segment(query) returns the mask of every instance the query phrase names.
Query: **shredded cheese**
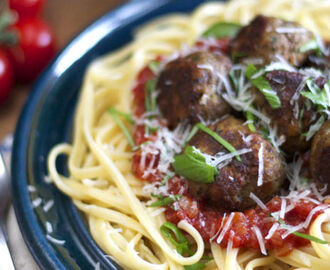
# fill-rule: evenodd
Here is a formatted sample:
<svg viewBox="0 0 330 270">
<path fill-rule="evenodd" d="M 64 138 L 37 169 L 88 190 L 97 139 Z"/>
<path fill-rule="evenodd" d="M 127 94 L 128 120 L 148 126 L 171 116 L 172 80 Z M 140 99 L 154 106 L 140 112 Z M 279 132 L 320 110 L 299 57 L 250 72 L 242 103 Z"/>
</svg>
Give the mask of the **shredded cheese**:
<svg viewBox="0 0 330 270">
<path fill-rule="evenodd" d="M 258 153 L 258 159 L 259 163 L 258 168 L 258 175 L 257 186 L 261 186 L 263 183 L 264 164 L 263 151 L 264 147 L 264 143 L 263 142 L 260 146 Z"/>
<path fill-rule="evenodd" d="M 260 250 L 263 255 L 267 255 L 267 252 L 265 247 L 265 243 L 262 235 L 260 230 L 257 226 L 253 226 L 253 229 L 257 238 L 259 244 Z"/>
<path fill-rule="evenodd" d="M 274 223 L 268 232 L 267 237 L 266 235 L 265 239 L 270 239 L 276 231 L 278 229 L 279 225 L 279 223 L 275 222 L 277 223 Z"/>
<path fill-rule="evenodd" d="M 268 210 L 267 206 L 253 193 L 251 191 L 249 197 L 256 202 L 256 203 L 260 208 L 264 210 Z"/>
<path fill-rule="evenodd" d="M 232 221 L 235 214 L 233 211 L 229 216 L 224 227 L 216 241 L 219 245 L 223 239 L 223 238 L 225 235 L 225 234 L 228 230 L 230 226 Z"/>
</svg>

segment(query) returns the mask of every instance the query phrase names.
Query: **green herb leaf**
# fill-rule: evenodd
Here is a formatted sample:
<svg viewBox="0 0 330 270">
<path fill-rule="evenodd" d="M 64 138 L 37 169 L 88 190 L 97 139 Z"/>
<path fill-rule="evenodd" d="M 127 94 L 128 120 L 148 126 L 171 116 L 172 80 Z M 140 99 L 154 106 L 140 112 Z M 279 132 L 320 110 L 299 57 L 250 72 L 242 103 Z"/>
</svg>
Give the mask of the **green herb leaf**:
<svg viewBox="0 0 330 270">
<path fill-rule="evenodd" d="M 188 265 L 184 266 L 184 269 L 187 270 L 201 270 L 205 268 L 206 267 L 206 263 L 214 258 L 212 257 L 203 256 L 199 262 L 195 263 L 196 264 Z"/>
<path fill-rule="evenodd" d="M 256 128 L 254 124 L 254 116 L 250 111 L 246 111 L 245 114 L 246 117 L 249 122 L 248 125 L 249 130 L 252 132 L 256 132 Z"/>
<path fill-rule="evenodd" d="M 309 141 L 314 135 L 321 127 L 325 121 L 325 119 L 324 115 L 321 115 L 319 119 L 314 124 L 310 126 L 308 131 L 307 132 L 302 134 L 304 136 L 305 136 L 307 141 Z"/>
<path fill-rule="evenodd" d="M 145 106 L 146 112 L 152 112 L 156 110 L 156 97 L 154 94 L 154 93 L 156 90 L 156 86 L 157 82 L 156 79 L 151 79 L 147 81 L 145 88 Z"/>
<path fill-rule="evenodd" d="M 239 32 L 242 27 L 241 25 L 233 23 L 224 22 L 220 22 L 213 25 L 205 31 L 202 35 L 202 37 L 206 38 L 209 37 L 221 38 L 228 37 L 234 37 Z"/>
<path fill-rule="evenodd" d="M 300 47 L 299 52 L 303 53 L 308 51 L 315 50 L 318 57 L 322 56 L 322 51 L 319 44 L 316 39 L 312 39 L 314 40 L 311 40 L 306 43 Z"/>
<path fill-rule="evenodd" d="M 195 125 L 201 130 L 209 135 L 219 143 L 225 147 L 228 151 L 233 153 L 236 152 L 236 149 L 227 141 L 215 132 L 210 129 L 201 123 L 199 123 Z M 236 155 L 236 159 L 239 161 L 241 161 L 241 160 L 239 156 L 240 155 Z"/>
<path fill-rule="evenodd" d="M 151 61 L 148 66 L 153 72 L 153 73 L 157 73 L 159 69 L 161 63 L 158 61 Z"/>
<path fill-rule="evenodd" d="M 326 88 L 330 89 L 330 81 L 329 79 L 322 90 L 321 90 L 315 82 L 310 78 L 306 81 L 306 83 L 310 92 L 304 91 L 301 92 L 301 95 L 311 100 L 315 105 L 319 105 L 323 108 L 320 109 L 327 109 L 327 107 L 330 107 L 330 102 L 329 98 L 327 94 L 327 90 Z"/>
<path fill-rule="evenodd" d="M 320 244 L 330 244 L 330 242 L 324 240 L 307 234 L 296 231 L 297 232 L 292 232 L 293 235 L 309 240 Z M 287 225 L 282 219 L 278 219 L 278 222 L 285 227 L 285 225 Z"/>
<path fill-rule="evenodd" d="M 116 115 L 124 117 L 126 120 L 128 122 L 132 124 L 134 124 L 134 121 L 131 114 L 125 113 L 119 111 L 115 108 L 114 107 L 110 107 L 109 109 L 109 113 L 112 114 L 116 114 Z"/>
<path fill-rule="evenodd" d="M 174 157 L 174 161 L 172 165 L 176 173 L 188 179 L 196 182 L 205 183 L 210 183 L 214 182 L 214 176 L 218 174 L 218 170 L 214 167 L 210 165 L 205 162 L 205 157 L 199 153 L 191 146 L 187 146 L 183 154 L 177 155 Z"/>
<path fill-rule="evenodd" d="M 128 142 L 133 149 L 135 146 L 133 139 L 129 131 L 118 116 L 118 111 L 113 108 L 110 108 L 108 112 L 120 128 L 124 134 Z"/>
<path fill-rule="evenodd" d="M 270 105 L 271 107 L 275 109 L 281 107 L 281 102 L 277 94 L 271 87 L 268 81 L 261 75 L 255 78 L 253 76 L 260 72 L 253 64 L 249 64 L 246 70 L 245 74 L 246 76 L 255 87 L 263 94 Z"/>
<path fill-rule="evenodd" d="M 182 195 L 174 195 L 172 199 L 172 197 L 164 197 L 162 196 L 158 201 L 151 203 L 153 204 L 148 205 L 148 207 L 157 207 L 161 206 L 168 205 L 172 204 L 173 202 L 178 200 L 178 199 L 182 197 Z"/>
<path fill-rule="evenodd" d="M 311 241 L 321 244 L 330 244 L 330 242 L 323 240 L 319 238 L 315 237 L 314 236 L 299 232 L 295 231 L 297 232 L 293 232 L 294 235 L 299 237 L 304 238 Z"/>
<path fill-rule="evenodd" d="M 184 266 L 184 269 L 187 270 L 201 270 L 205 268 L 206 266 L 205 262 L 197 262 L 197 263 L 190 265 L 188 265 Z"/>
<path fill-rule="evenodd" d="M 182 233 L 180 229 L 176 227 L 173 223 L 169 222 L 165 222 L 160 228 L 161 233 L 175 246 L 179 254 L 183 255 L 185 254 L 192 255 L 192 251 L 189 244 L 188 240 L 184 234 Z"/>
</svg>

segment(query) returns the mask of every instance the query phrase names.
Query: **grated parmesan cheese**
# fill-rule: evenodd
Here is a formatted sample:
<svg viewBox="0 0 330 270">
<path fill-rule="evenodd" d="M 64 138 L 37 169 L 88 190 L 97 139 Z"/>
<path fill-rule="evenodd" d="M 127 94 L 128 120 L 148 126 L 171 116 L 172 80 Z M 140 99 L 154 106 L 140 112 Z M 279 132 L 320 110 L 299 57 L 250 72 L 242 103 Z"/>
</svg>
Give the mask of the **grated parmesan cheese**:
<svg viewBox="0 0 330 270">
<path fill-rule="evenodd" d="M 50 200 L 48 201 L 44 204 L 43 209 L 44 212 L 48 212 L 54 204 L 54 200 Z"/>
<path fill-rule="evenodd" d="M 307 30 L 304 28 L 298 27 L 300 28 L 296 27 L 277 27 L 276 30 L 277 33 L 289 34 L 292 33 L 306 33 Z"/>
<path fill-rule="evenodd" d="M 42 199 L 40 197 L 36 198 L 36 199 L 32 201 L 32 207 L 34 208 L 39 207 L 42 202 Z"/>
<path fill-rule="evenodd" d="M 264 144 L 262 143 L 259 149 L 258 154 L 258 159 L 259 163 L 258 168 L 258 175 L 257 186 L 261 186 L 263 183 L 264 164 L 263 154 Z"/>
<path fill-rule="evenodd" d="M 279 223 L 275 222 L 277 223 L 274 223 L 268 232 L 267 237 L 266 235 L 265 239 L 270 239 L 278 228 L 279 227 Z"/>
<path fill-rule="evenodd" d="M 32 192 L 36 192 L 36 187 L 31 185 L 26 186 L 28 187 L 28 191 L 32 193 Z"/>
<path fill-rule="evenodd" d="M 53 232 L 53 228 L 50 222 L 46 221 L 45 224 L 47 233 L 52 233 Z"/>
<path fill-rule="evenodd" d="M 233 211 L 229 216 L 227 221 L 224 227 L 216 241 L 219 245 L 223 239 L 223 238 L 225 235 L 225 234 L 228 230 L 231 224 L 233 218 L 235 214 Z"/>
<path fill-rule="evenodd" d="M 267 206 L 253 193 L 251 191 L 249 197 L 256 202 L 256 203 L 260 208 L 264 210 L 268 210 Z"/>
<path fill-rule="evenodd" d="M 53 237 L 48 234 L 46 234 L 46 238 L 52 243 L 58 245 L 63 245 L 65 244 L 65 240 L 60 240 Z"/>
<path fill-rule="evenodd" d="M 265 246 L 264 240 L 260 230 L 257 226 L 253 226 L 253 229 L 255 233 L 259 244 L 260 250 L 263 255 L 267 255 L 267 252 Z"/>
</svg>

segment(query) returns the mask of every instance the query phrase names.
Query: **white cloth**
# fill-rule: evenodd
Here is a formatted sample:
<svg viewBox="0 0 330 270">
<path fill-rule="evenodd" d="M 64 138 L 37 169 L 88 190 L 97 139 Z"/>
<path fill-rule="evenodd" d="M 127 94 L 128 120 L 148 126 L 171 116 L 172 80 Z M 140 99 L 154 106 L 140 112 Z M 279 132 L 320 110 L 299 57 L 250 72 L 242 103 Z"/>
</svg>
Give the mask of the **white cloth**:
<svg viewBox="0 0 330 270">
<path fill-rule="evenodd" d="M 40 269 L 37 265 L 33 258 L 24 241 L 18 225 L 13 207 L 10 207 L 7 218 L 7 230 L 9 241 L 9 246 L 11 253 L 13 259 L 15 264 L 16 270 L 38 270 Z"/>
<path fill-rule="evenodd" d="M 11 206 L 8 212 L 7 219 L 7 230 L 9 246 L 12 258 L 13 258 L 16 270 L 38 270 L 40 269 L 37 265 L 26 245 L 23 238 L 19 228 L 13 207 Z M 0 150 L 2 154 L 7 168 L 10 168 L 10 162 L 11 150 L 13 141 L 13 137 L 14 136 L 10 135 L 5 138 L 5 140 L 1 142 L 0 146 Z M 1 270 L 1 264 L 0 267 Z"/>
</svg>

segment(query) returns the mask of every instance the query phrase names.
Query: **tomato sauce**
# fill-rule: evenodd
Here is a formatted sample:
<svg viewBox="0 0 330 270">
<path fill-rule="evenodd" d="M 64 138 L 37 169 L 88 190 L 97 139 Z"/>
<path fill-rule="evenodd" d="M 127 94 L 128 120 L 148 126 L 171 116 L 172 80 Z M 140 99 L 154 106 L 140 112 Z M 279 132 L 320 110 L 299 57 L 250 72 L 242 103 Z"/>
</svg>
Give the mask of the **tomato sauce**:
<svg viewBox="0 0 330 270">
<path fill-rule="evenodd" d="M 232 216 L 232 220 L 228 229 L 221 240 L 220 246 L 225 248 L 231 240 L 233 248 L 252 248 L 260 251 L 260 246 L 254 228 L 258 227 L 262 235 L 266 250 L 274 250 L 278 256 L 286 256 L 295 248 L 307 245 L 311 242 L 306 239 L 290 234 L 286 238 L 281 237 L 288 231 L 280 225 L 274 233 L 269 239 L 265 239 L 274 223 L 279 223 L 270 214 L 281 210 L 281 198 L 275 197 L 266 204 L 268 210 L 264 210 L 259 207 L 242 212 L 233 212 Z M 201 235 L 204 241 L 216 242 L 231 214 L 220 209 L 213 208 L 191 196 L 189 193 L 187 180 L 181 177 L 175 176 L 168 181 L 169 193 L 175 195 L 183 195 L 180 199 L 171 206 L 166 206 L 165 213 L 167 220 L 176 224 L 181 220 L 185 220 L 195 227 Z M 142 180 L 150 182 L 159 182 L 165 177 L 156 170 L 158 164 L 160 153 L 156 151 L 145 156 L 145 166 L 141 169 L 141 148 L 135 151 L 132 160 L 132 170 L 135 175 Z M 318 204 L 308 200 L 301 199 L 294 202 L 294 206 L 291 210 L 287 212 L 282 220 L 286 225 L 295 226 L 305 221 L 310 213 Z M 148 66 L 139 73 L 136 85 L 133 91 L 134 95 L 135 109 L 134 113 L 137 118 L 142 117 L 145 112 L 144 104 L 145 94 L 145 87 L 147 80 L 157 77 Z M 157 136 L 157 130 L 150 135 L 145 135 L 145 126 L 142 124 L 138 124 L 134 134 L 134 138 L 136 145 L 140 145 L 148 141 L 154 141 Z M 222 40 L 218 41 L 219 46 L 209 45 L 202 40 L 196 43 L 196 47 L 216 51 L 226 52 L 228 48 L 228 40 Z M 149 165 L 152 159 L 154 172 L 145 176 L 145 167 Z M 321 209 L 313 214 L 310 224 L 317 216 L 323 212 Z M 309 226 L 298 231 L 302 233 L 308 234 Z M 286 198 L 286 204 L 289 205 L 293 202 Z M 165 121 L 160 120 L 160 123 L 166 125 Z"/>
</svg>

